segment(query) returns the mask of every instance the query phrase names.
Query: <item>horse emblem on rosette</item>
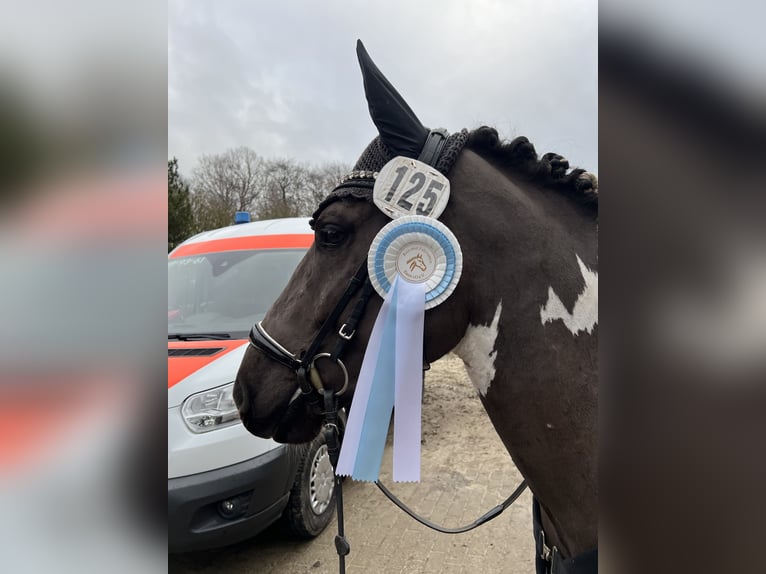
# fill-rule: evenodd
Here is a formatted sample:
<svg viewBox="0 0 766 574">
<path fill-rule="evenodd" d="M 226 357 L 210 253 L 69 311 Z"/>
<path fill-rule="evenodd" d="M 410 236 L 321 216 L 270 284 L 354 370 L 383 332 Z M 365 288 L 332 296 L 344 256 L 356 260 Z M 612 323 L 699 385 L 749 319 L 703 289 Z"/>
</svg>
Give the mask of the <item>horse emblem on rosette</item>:
<svg viewBox="0 0 766 574">
<path fill-rule="evenodd" d="M 489 127 L 453 132 L 428 129 L 371 60 L 360 41 L 357 48 L 370 115 L 379 133 L 362 153 L 354 169 L 318 206 L 311 221 L 316 239 L 285 288 L 261 322 L 255 326 L 235 384 L 234 397 L 245 427 L 253 434 L 289 443 L 311 441 L 323 425 L 327 409 L 322 395 L 351 410 L 341 458 L 345 455 L 352 420 L 366 376 L 366 354 L 377 340 L 381 355 L 388 351 L 378 332 L 378 318 L 384 315 L 395 291 L 399 297 L 414 285 L 421 309 L 422 350 L 417 369 L 453 351 L 460 357 L 495 428 L 534 495 L 539 571 L 589 572 L 596 567 L 598 514 L 597 457 L 598 301 L 597 221 L 597 178 L 581 169 L 571 169 L 566 159 L 552 152 L 540 157 L 526 137 L 505 142 Z"/>
<path fill-rule="evenodd" d="M 423 272 L 427 271 L 427 268 L 424 262 L 422 254 L 418 253 L 418 254 L 411 258 L 406 261 L 410 269 L 410 271 L 414 271 L 416 268 Z"/>
</svg>

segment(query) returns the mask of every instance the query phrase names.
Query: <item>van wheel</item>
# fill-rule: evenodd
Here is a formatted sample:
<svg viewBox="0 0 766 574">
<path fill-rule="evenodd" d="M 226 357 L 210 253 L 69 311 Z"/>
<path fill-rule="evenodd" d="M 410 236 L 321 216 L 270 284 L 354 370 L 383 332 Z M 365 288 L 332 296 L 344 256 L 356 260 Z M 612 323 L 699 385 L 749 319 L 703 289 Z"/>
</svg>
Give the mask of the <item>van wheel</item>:
<svg viewBox="0 0 766 574">
<path fill-rule="evenodd" d="M 324 432 L 320 432 L 302 453 L 288 503 L 283 515 L 287 528 L 295 535 L 302 538 L 312 538 L 320 534 L 331 520 L 335 506 L 334 474 L 325 439 Z"/>
</svg>

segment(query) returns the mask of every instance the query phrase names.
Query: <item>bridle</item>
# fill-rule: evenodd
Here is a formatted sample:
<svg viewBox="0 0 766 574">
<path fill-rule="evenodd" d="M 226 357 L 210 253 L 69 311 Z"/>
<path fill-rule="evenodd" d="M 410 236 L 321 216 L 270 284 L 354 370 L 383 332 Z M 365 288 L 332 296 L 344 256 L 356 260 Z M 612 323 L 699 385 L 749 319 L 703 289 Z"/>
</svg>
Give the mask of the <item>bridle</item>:
<svg viewBox="0 0 766 574">
<path fill-rule="evenodd" d="M 269 334 L 261 322 L 256 323 L 250 331 L 249 338 L 251 344 L 271 359 L 296 372 L 298 387 L 290 400 L 290 404 L 302 395 L 309 404 L 323 406 L 324 431 L 331 463 L 336 469 L 340 448 L 339 410 L 336 398 L 346 392 L 349 382 L 348 372 L 341 358 L 349 342 L 353 339 L 368 302 L 374 291 L 368 275 L 367 261 L 365 259 L 351 279 L 345 291 L 306 350 L 298 356 L 290 351 Z M 375 481 L 376 485 L 394 504 L 423 525 L 443 533 L 453 534 L 467 532 L 498 516 L 515 502 L 526 488 L 526 481 L 522 481 L 507 499 L 467 526 L 455 528 L 441 527 L 421 517 L 409 508 L 379 481 Z M 336 550 L 339 558 L 339 572 L 345 574 L 345 557 L 351 549 L 344 533 L 342 485 L 343 478 L 336 474 L 334 479 L 338 520 L 338 533 L 335 539 Z M 447 130 L 431 130 L 418 159 L 433 166 L 437 165 L 448 138 Z M 317 359 L 327 359 L 339 366 L 345 381 L 339 390 L 326 389 L 316 366 Z M 373 189 L 377 171 L 355 171 L 343 178 L 332 192 L 348 187 Z M 348 318 L 337 331 L 337 340 L 332 352 L 318 352 L 321 346 L 337 325 L 341 315 L 352 299 L 361 290 L 360 294 Z"/>
<path fill-rule="evenodd" d="M 334 393 L 336 397 L 344 393 L 348 386 L 348 373 L 341 357 L 348 344 L 352 339 L 368 302 L 374 291 L 368 275 L 366 259 L 351 279 L 345 291 L 307 349 L 298 357 L 269 334 L 261 322 L 256 323 L 251 330 L 249 337 L 250 343 L 269 357 L 294 371 L 297 375 L 298 389 L 291 399 L 291 403 L 301 395 L 309 404 L 318 404 L 323 397 L 325 388 L 315 364 L 318 359 L 325 358 L 338 365 L 344 375 L 344 382 L 341 388 Z M 430 130 L 417 160 L 436 167 L 449 138 L 449 133 L 443 129 Z M 344 188 L 352 187 L 372 190 L 378 172 L 364 170 L 353 172 L 342 178 L 331 193 L 331 195 Z M 332 353 L 319 353 L 319 348 L 336 325 L 342 313 L 354 295 L 361 288 L 362 292 L 350 316 L 337 332 L 338 339 Z"/>
</svg>

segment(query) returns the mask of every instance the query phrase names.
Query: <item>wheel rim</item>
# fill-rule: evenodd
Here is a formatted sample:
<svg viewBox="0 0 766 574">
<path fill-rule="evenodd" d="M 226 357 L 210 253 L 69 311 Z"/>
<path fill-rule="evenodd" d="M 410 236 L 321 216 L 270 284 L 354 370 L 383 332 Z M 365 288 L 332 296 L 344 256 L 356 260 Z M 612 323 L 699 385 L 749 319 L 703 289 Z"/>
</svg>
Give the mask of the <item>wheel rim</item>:
<svg viewBox="0 0 766 574">
<path fill-rule="evenodd" d="M 317 451 L 312 461 L 310 477 L 310 498 L 311 508 L 315 515 L 320 515 L 326 511 L 331 502 L 334 484 L 334 475 L 327 446 L 322 444 Z"/>
</svg>

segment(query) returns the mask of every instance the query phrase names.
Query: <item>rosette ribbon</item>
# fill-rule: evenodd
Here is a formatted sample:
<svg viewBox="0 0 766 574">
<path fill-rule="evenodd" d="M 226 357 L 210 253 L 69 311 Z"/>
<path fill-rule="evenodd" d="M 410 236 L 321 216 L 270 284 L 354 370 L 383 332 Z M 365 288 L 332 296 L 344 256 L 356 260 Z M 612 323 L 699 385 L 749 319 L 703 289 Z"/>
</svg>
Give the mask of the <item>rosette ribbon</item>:
<svg viewBox="0 0 766 574">
<path fill-rule="evenodd" d="M 392 409 L 394 418 L 393 480 L 399 482 L 420 481 L 420 473 L 423 339 L 426 287 L 423 283 L 412 283 L 397 273 L 385 298 L 373 328 L 361 368 L 347 423 L 336 473 L 358 480 L 378 481 Z"/>
</svg>

